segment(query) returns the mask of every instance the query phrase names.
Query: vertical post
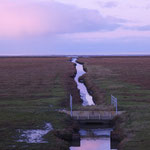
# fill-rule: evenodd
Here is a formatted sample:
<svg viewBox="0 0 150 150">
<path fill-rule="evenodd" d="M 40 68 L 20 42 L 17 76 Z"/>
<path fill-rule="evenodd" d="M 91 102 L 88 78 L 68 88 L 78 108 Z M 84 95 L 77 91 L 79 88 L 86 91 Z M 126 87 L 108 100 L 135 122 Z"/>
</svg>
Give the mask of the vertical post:
<svg viewBox="0 0 150 150">
<path fill-rule="evenodd" d="M 117 105 L 117 97 L 116 100 L 116 116 L 118 114 Z"/>
<path fill-rule="evenodd" d="M 70 94 L 70 105 L 71 113 L 70 111 L 71 118 L 73 114 L 72 113 L 72 96 Z"/>
<path fill-rule="evenodd" d="M 111 105 L 115 105 L 113 106 L 116 107 L 116 116 L 118 113 L 117 102 L 117 98 L 115 98 L 112 94 L 111 97 Z"/>
</svg>

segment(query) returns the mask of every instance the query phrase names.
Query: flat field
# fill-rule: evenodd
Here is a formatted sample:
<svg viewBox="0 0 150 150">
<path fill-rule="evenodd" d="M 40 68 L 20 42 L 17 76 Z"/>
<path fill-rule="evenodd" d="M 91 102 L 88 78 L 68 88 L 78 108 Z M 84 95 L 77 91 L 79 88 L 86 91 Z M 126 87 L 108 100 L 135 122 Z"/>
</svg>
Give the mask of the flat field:
<svg viewBox="0 0 150 150">
<path fill-rule="evenodd" d="M 31 129 L 42 129 L 46 122 L 50 122 L 55 130 L 62 130 L 69 129 L 71 125 L 70 118 L 66 115 L 55 111 L 55 109 L 69 108 L 69 100 L 70 92 L 73 96 L 73 99 L 75 99 L 77 104 L 80 103 L 79 95 L 74 81 L 72 77 L 75 73 L 75 68 L 73 64 L 69 61 L 69 58 L 65 58 L 61 57 L 57 58 L 53 58 L 48 57 L 44 58 L 36 58 L 0 58 L 0 149 L 5 150 L 5 149 L 10 150 L 14 149 L 14 150 L 18 149 L 23 150 L 27 149 L 38 150 L 47 149 L 54 150 L 65 149 L 69 147 L 68 143 L 64 140 L 56 136 L 52 133 L 50 133 L 45 137 L 50 142 L 46 144 L 30 144 L 19 142 L 17 142 L 20 136 L 18 129 L 22 130 Z"/>
<path fill-rule="evenodd" d="M 127 111 L 121 118 L 118 125 L 117 125 L 115 130 L 119 133 L 122 138 L 122 141 L 119 146 L 119 149 L 126 150 L 149 150 L 150 146 L 150 87 L 150 57 L 146 57 L 103 57 L 81 58 L 80 57 L 79 62 L 84 63 L 84 67 L 87 71 L 87 73 L 84 77 L 85 83 L 88 87 L 89 91 L 90 89 L 95 99 L 96 104 L 102 105 L 107 104 L 105 105 L 110 105 L 110 96 L 111 94 L 118 98 L 118 106 L 119 110 Z"/>
</svg>

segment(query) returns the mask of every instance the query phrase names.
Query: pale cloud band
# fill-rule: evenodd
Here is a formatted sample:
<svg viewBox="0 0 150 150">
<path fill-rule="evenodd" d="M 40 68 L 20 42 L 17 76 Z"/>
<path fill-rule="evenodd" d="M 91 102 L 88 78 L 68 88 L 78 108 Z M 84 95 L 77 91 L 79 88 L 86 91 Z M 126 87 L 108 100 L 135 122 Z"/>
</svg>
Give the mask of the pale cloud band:
<svg viewBox="0 0 150 150">
<path fill-rule="evenodd" d="M 89 32 L 91 33 L 87 32 L 81 33 L 65 34 L 59 36 L 62 38 L 70 39 L 78 41 L 85 40 L 85 39 L 89 41 L 100 41 L 109 40 L 113 39 L 112 40 L 118 39 L 122 40 L 121 39 L 126 41 L 129 40 L 139 38 L 150 38 L 150 30 L 148 31 L 144 31 L 140 32 L 142 31 L 132 30 L 125 30 L 121 28 L 118 29 L 113 31 L 99 32 Z"/>
</svg>

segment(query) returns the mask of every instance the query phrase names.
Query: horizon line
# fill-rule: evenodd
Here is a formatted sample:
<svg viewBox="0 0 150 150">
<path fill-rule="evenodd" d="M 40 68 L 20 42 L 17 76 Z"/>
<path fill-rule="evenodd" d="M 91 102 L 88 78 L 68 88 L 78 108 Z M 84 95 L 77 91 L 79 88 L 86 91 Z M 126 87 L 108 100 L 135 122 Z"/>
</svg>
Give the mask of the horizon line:
<svg viewBox="0 0 150 150">
<path fill-rule="evenodd" d="M 144 56 L 142 57 L 146 56 L 148 57 L 149 55 L 150 57 L 150 54 L 108 54 L 100 55 L 96 55 L 88 54 L 90 55 L 86 54 L 75 55 L 71 54 L 70 55 L 68 54 L 53 54 L 49 55 L 0 55 L 0 58 L 9 57 L 116 57 L 123 56 L 121 57 L 126 56 L 124 57 L 131 56 L 136 56 L 134 57 L 139 56 Z"/>
</svg>

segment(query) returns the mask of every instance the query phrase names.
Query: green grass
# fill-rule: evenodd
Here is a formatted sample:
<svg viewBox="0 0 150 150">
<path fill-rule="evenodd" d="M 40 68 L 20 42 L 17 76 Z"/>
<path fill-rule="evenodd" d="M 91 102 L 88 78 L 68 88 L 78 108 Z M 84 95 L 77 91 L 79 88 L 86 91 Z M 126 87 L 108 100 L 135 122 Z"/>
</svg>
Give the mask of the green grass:
<svg viewBox="0 0 150 150">
<path fill-rule="evenodd" d="M 18 129 L 24 129 L 22 130 L 33 129 L 41 129 L 45 126 L 45 122 L 50 122 L 55 130 L 59 129 L 59 130 L 68 128 L 71 124 L 70 123 L 70 117 L 64 114 L 55 111 L 55 109 L 62 108 L 61 104 L 66 98 L 67 100 L 67 94 L 65 91 L 64 87 L 60 84 L 59 79 L 58 77 L 55 86 L 52 88 L 50 94 L 52 95 L 48 98 L 44 98 L 32 100 L 27 99 L 23 100 L 15 99 L 17 100 L 8 100 L 10 99 L 0 101 L 0 149 L 6 150 L 18 149 L 22 150 L 26 149 L 30 150 L 30 149 L 34 150 L 43 149 L 55 149 L 63 149 L 64 146 L 66 148 L 65 149 L 69 146 L 68 143 L 63 140 L 60 139 L 51 133 L 49 133 L 45 138 L 50 142 L 47 144 L 30 144 L 18 142 L 17 141 L 19 138 L 20 133 L 19 135 Z M 38 93 L 38 95 L 43 95 L 43 93 Z M 57 147 L 55 146 L 56 144 L 57 142 Z"/>
<path fill-rule="evenodd" d="M 30 111 L 26 109 L 26 111 L 20 111 L 20 109 L 17 110 L 13 109 L 9 110 L 4 108 L 5 109 L 1 109 L 0 114 L 0 125 L 1 129 L 0 130 L 1 135 L 0 138 L 0 149 L 12 149 L 12 147 L 10 146 L 14 145 L 19 149 L 23 149 L 24 146 L 27 146 L 29 150 L 30 149 L 40 149 L 40 145 L 42 144 L 34 144 L 20 143 L 16 142 L 19 138 L 20 133 L 19 135 L 18 129 L 24 130 L 33 129 L 41 129 L 44 127 L 45 123 L 45 122 L 49 122 L 53 125 L 54 129 L 64 129 L 69 127 L 70 120 L 68 116 L 64 114 L 53 111 L 49 111 L 48 108 L 42 108 L 44 109 L 39 108 L 33 109 L 32 107 L 32 112 L 30 109 Z M 63 141 L 50 133 L 48 134 L 50 134 L 48 139 L 47 139 L 49 142 L 49 144 L 43 144 L 43 146 L 42 147 L 46 149 L 52 149 L 54 145 L 54 143 L 56 144 L 58 139 L 60 142 L 61 140 L 61 144 L 60 146 L 68 142 Z"/>
<path fill-rule="evenodd" d="M 150 133 L 149 135 L 150 127 L 150 101 L 149 103 L 150 97 L 150 90 L 145 90 L 133 84 L 125 83 L 108 79 L 103 80 L 98 83 L 97 82 L 97 87 L 104 90 L 105 92 L 105 96 L 104 98 L 106 102 L 106 104 L 110 104 L 110 96 L 111 94 L 118 98 L 118 109 L 121 110 L 125 110 L 126 112 L 125 116 L 125 120 L 126 121 L 121 124 L 121 128 L 124 128 L 124 131 L 127 137 L 128 142 L 126 142 L 123 146 L 123 150 L 148 150 L 150 146 L 149 139 L 150 141 Z"/>
<path fill-rule="evenodd" d="M 69 149 L 69 145 L 68 141 L 62 140 L 62 137 L 54 133 L 58 130 L 62 131 L 70 129 L 70 133 L 72 128 L 72 121 L 70 117 L 64 114 L 57 112 L 56 110 L 65 108 L 68 109 L 69 107 L 69 94 L 71 93 L 77 104 L 81 103 L 77 92 L 76 94 L 77 89 L 74 80 L 70 77 L 75 74 L 75 69 L 74 64 L 70 62 L 70 58 L 62 57 L 35 57 L 25 58 L 18 57 L 16 58 L 1 58 L 0 61 L 0 125 L 0 150 L 43 150 L 52 150 Z M 44 136 L 45 140 L 50 142 L 46 144 L 29 144 L 16 141 L 20 138 L 21 133 L 18 132 L 18 129 L 22 130 L 35 129 L 43 129 L 46 122 L 50 122 L 55 130 Z"/>
</svg>

